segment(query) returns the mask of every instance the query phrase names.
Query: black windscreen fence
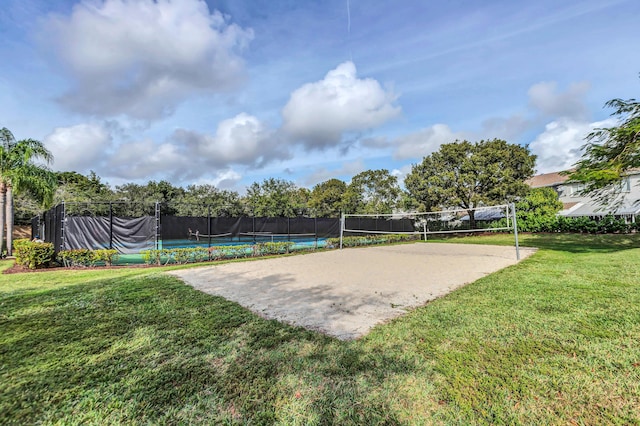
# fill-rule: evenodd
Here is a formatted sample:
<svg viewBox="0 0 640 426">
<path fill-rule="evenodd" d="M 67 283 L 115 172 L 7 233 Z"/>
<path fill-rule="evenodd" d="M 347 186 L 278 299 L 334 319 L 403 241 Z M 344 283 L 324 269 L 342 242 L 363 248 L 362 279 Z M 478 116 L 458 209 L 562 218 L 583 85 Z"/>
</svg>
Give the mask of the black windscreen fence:
<svg viewBox="0 0 640 426">
<path fill-rule="evenodd" d="M 389 233 L 398 232 L 412 232 L 416 231 L 415 226 L 415 220 L 406 218 L 400 219 L 387 219 L 363 217 L 347 217 L 345 220 L 345 229 L 348 235 L 349 234 L 348 230 L 358 231 L 358 234 L 366 233 L 366 231 L 389 232 Z"/>
<path fill-rule="evenodd" d="M 62 205 L 57 205 L 40 215 L 32 218 L 31 238 L 53 243 L 55 249 L 58 251 L 61 246 L 62 240 L 62 222 L 64 218 L 64 209 Z"/>
<path fill-rule="evenodd" d="M 155 218 L 148 216 L 136 218 L 75 216 L 68 216 L 65 221 L 64 228 L 65 233 L 62 248 L 66 250 L 89 248 L 93 250 L 100 249 L 114 249 L 124 254 L 138 253 L 143 250 L 153 249 L 155 245 Z"/>
<path fill-rule="evenodd" d="M 211 208 L 192 209 L 203 216 L 160 214 L 168 211 L 159 205 L 137 204 L 126 205 L 115 203 L 65 203 L 54 207 L 32 220 L 32 236 L 53 243 L 56 251 L 74 249 L 114 249 L 123 254 L 138 253 L 146 249 L 179 247 L 210 246 L 221 244 L 251 244 L 256 242 L 277 241 L 311 242 L 340 236 L 340 218 L 280 217 L 244 217 L 210 216 Z M 358 235 L 379 232 L 411 232 L 415 230 L 413 219 L 346 218 L 345 228 L 364 231 Z M 134 212 L 140 215 L 127 215 Z"/>
</svg>

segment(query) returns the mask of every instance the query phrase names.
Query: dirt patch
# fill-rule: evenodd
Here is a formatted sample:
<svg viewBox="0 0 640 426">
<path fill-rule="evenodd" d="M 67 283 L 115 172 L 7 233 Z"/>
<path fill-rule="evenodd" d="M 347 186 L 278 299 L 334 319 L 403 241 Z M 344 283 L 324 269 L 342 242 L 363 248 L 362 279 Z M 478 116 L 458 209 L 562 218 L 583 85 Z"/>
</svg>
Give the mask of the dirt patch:
<svg viewBox="0 0 640 426">
<path fill-rule="evenodd" d="M 31 238 L 31 226 L 27 225 L 14 225 L 13 230 L 12 237 L 14 240 L 18 239 Z"/>
<path fill-rule="evenodd" d="M 10 274 L 31 273 L 46 272 L 66 270 L 67 271 L 73 270 L 77 271 L 96 270 L 134 268 L 146 268 L 161 267 L 157 265 L 138 264 L 130 265 L 95 266 L 85 266 L 87 267 L 79 266 L 70 267 L 60 266 L 53 266 L 43 267 L 35 269 L 31 269 L 25 266 L 19 265 L 14 262 L 14 264 L 8 268 L 2 271 L 2 274 Z"/>
<path fill-rule="evenodd" d="M 357 338 L 365 334 L 373 327 L 484 276 L 517 262 L 514 247 L 478 245 L 417 243 L 391 246 L 359 248 L 321 252 L 305 255 L 268 259 L 251 262 L 232 263 L 169 272 L 200 291 L 221 296 L 236 302 L 262 316 L 319 331 L 345 340 Z M 521 259 L 530 256 L 536 249 L 521 248 Z"/>
</svg>

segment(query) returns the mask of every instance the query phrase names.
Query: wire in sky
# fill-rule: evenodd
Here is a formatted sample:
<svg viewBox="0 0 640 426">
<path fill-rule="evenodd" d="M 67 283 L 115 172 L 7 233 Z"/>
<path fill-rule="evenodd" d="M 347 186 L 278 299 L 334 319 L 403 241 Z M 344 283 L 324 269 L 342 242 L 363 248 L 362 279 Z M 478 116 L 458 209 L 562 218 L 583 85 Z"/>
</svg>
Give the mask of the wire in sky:
<svg viewBox="0 0 640 426">
<path fill-rule="evenodd" d="M 347 20 L 348 40 L 350 39 L 351 27 L 350 7 L 350 0 L 346 0 L 347 10 Z M 351 61 L 353 62 L 353 55 L 350 47 L 349 49 L 349 53 Z"/>
<path fill-rule="evenodd" d="M 350 12 L 350 2 L 351 1 L 347 0 L 347 11 L 348 25 L 347 27 L 348 31 L 349 36 L 350 34 L 351 23 Z"/>
</svg>

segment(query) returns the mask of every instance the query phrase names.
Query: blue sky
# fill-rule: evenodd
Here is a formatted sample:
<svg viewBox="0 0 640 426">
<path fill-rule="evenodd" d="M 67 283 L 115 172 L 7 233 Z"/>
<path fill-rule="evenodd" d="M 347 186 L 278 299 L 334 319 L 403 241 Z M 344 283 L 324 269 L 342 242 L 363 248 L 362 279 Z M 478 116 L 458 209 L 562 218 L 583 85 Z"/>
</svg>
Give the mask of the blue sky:
<svg viewBox="0 0 640 426">
<path fill-rule="evenodd" d="M 360 0 L 338 1 L 244 0 L 90 0 L 84 1 L 4 0 L 0 15 L 0 126 L 9 128 L 18 139 L 35 138 L 43 141 L 55 156 L 54 170 L 94 171 L 111 185 L 165 179 L 177 185 L 212 183 L 221 188 L 241 191 L 252 182 L 275 176 L 308 187 L 335 176 L 346 181 L 363 170 L 386 168 L 402 179 L 412 166 L 444 144 L 461 138 L 473 141 L 496 138 L 528 146 L 538 157 L 537 172 L 557 171 L 571 166 L 579 158 L 584 136 L 594 127 L 612 124 L 603 103 L 612 98 L 637 98 L 640 87 L 639 25 L 640 3 L 636 0 L 602 1 L 452 1 L 448 2 Z"/>
</svg>

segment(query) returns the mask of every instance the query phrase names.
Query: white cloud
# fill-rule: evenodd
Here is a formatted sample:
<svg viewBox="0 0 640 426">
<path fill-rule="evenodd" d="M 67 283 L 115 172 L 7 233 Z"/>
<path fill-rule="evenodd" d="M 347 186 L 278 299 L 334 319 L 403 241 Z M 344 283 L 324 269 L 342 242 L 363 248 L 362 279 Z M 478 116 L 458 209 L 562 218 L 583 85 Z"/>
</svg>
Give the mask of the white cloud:
<svg viewBox="0 0 640 426">
<path fill-rule="evenodd" d="M 69 127 L 63 127 L 55 128 L 53 132 L 44 138 L 43 142 L 47 148 L 51 151 L 54 156 L 54 166 L 56 170 L 65 171 L 76 171 L 80 173 L 86 173 L 90 170 L 98 170 L 101 162 L 105 159 L 105 154 L 112 146 L 112 138 L 110 134 L 104 126 L 96 124 L 80 124 Z"/>
<path fill-rule="evenodd" d="M 514 115 L 507 118 L 502 118 L 496 117 L 485 120 L 482 124 L 481 139 L 492 139 L 496 138 L 508 141 L 517 140 L 533 124 L 533 121 L 520 115 Z"/>
<path fill-rule="evenodd" d="M 230 168 L 225 170 L 216 171 L 213 177 L 202 178 L 197 180 L 195 183 L 199 185 L 210 184 L 218 188 L 222 189 L 237 190 L 237 185 L 243 176 L 235 170 Z"/>
<path fill-rule="evenodd" d="M 412 164 L 407 164 L 397 169 L 393 169 L 390 173 L 398 179 L 398 184 L 402 187 L 404 187 L 404 181 L 408 173 L 410 173 L 412 169 Z"/>
<path fill-rule="evenodd" d="M 346 61 L 333 70 L 329 71 L 323 80 L 306 84 L 294 91 L 282 111 L 284 132 L 296 140 L 300 141 L 308 148 L 325 148 L 340 144 L 344 132 L 363 131 L 377 127 L 400 114 L 401 107 L 393 105 L 397 97 L 390 91 L 385 91 L 376 80 L 370 78 L 358 79 L 355 64 Z"/>
<path fill-rule="evenodd" d="M 588 115 L 588 111 L 584 102 L 584 97 L 590 87 L 589 83 L 585 82 L 571 84 L 565 92 L 557 93 L 557 82 L 542 82 L 532 86 L 528 91 L 529 99 L 529 104 L 545 116 L 556 117 L 562 117 L 585 120 Z"/>
<path fill-rule="evenodd" d="M 43 24 L 45 43 L 53 47 L 53 53 L 74 80 L 74 88 L 60 99 L 64 105 L 75 111 L 106 116 L 125 114 L 139 119 L 154 119 L 170 113 L 176 105 L 191 95 L 224 91 L 235 88 L 243 78 L 244 64 L 237 52 L 243 49 L 253 37 L 252 31 L 227 22 L 225 17 L 218 11 L 210 12 L 206 3 L 199 0 L 105 0 L 101 1 L 84 1 L 74 6 L 70 16 L 50 15 Z"/>
<path fill-rule="evenodd" d="M 330 170 L 327 168 L 317 168 L 310 174 L 303 179 L 303 184 L 309 187 L 311 187 L 317 184 L 333 178 L 339 178 L 343 176 L 347 176 L 351 177 L 367 169 L 366 168 L 363 160 L 359 159 L 351 162 L 346 162 L 339 168 Z"/>
<path fill-rule="evenodd" d="M 420 131 L 400 137 L 393 141 L 395 148 L 394 157 L 398 159 L 422 158 L 438 150 L 440 146 L 445 143 L 451 143 L 458 139 L 464 139 L 464 134 L 453 132 L 446 124 L 436 124 L 428 128 L 422 129 Z"/>
<path fill-rule="evenodd" d="M 162 178 L 172 180 L 181 178 L 191 170 L 192 164 L 187 156 L 183 154 L 178 146 L 170 143 L 157 144 L 152 139 L 143 139 L 143 140 L 122 144 L 119 148 L 109 159 L 108 172 L 115 176 L 134 180 Z"/>
<path fill-rule="evenodd" d="M 582 147 L 585 143 L 585 138 L 594 128 L 603 127 L 607 127 L 615 125 L 615 120 L 611 119 L 592 123 L 565 118 L 561 118 L 546 124 L 544 132 L 537 136 L 535 140 L 529 145 L 531 152 L 537 156 L 537 173 L 545 173 L 566 170 L 572 167 L 580 158 L 583 152 Z"/>
<path fill-rule="evenodd" d="M 259 120 L 255 117 L 245 113 L 241 113 L 234 117 L 220 122 L 214 135 L 210 135 L 182 129 L 176 130 L 171 139 L 174 144 L 180 145 L 182 150 L 195 161 L 202 162 L 204 167 L 214 167 L 221 168 L 226 167 L 230 164 L 237 164 L 255 167 L 261 167 L 276 159 L 288 159 L 290 155 L 285 144 L 279 141 L 277 134 L 269 129 Z"/>
</svg>

